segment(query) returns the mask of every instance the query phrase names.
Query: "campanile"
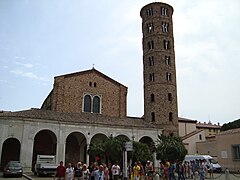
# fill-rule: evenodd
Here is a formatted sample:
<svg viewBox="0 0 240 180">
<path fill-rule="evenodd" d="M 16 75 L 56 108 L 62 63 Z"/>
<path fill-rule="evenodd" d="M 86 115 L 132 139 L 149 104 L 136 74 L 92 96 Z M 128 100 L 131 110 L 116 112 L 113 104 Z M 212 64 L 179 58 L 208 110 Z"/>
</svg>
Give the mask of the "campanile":
<svg viewBox="0 0 240 180">
<path fill-rule="evenodd" d="M 143 36 L 142 40 L 143 56 L 143 65 L 144 87 L 144 117 L 145 121 L 155 124 L 160 128 L 164 129 L 163 133 L 167 135 L 174 134 L 178 134 L 178 118 L 177 95 L 176 77 L 175 58 L 174 43 L 173 28 L 173 24 L 172 19 L 173 9 L 170 5 L 163 3 L 158 2 L 154 2 L 147 5 L 142 8 L 140 12 L 140 15 L 142 19 L 142 32 Z"/>
</svg>

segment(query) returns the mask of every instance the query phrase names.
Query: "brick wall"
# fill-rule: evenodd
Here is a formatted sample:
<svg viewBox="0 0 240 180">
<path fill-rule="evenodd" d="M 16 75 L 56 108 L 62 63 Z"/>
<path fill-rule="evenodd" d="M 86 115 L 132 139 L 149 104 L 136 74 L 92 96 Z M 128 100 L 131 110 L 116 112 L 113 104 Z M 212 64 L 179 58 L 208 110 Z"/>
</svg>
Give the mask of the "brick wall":
<svg viewBox="0 0 240 180">
<path fill-rule="evenodd" d="M 126 108 L 127 88 L 119 83 L 106 76 L 98 71 L 94 69 L 93 70 L 83 71 L 82 72 L 69 74 L 55 77 L 54 86 L 53 90 L 50 97 L 51 101 L 51 110 L 62 112 L 70 112 L 74 113 L 74 112 L 78 113 L 83 111 L 83 99 L 84 95 L 88 94 L 93 96 L 96 95 L 100 97 L 101 101 L 101 105 L 100 110 L 102 114 L 111 116 L 116 117 L 122 117 L 126 116 Z M 44 101 L 49 103 L 49 99 Z"/>
</svg>

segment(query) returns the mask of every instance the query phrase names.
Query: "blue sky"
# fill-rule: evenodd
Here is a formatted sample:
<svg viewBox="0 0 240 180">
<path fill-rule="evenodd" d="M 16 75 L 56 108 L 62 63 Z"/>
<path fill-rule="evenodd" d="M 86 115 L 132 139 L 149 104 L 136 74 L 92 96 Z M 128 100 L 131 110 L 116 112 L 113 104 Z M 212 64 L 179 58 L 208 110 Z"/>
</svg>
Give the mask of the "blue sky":
<svg viewBox="0 0 240 180">
<path fill-rule="evenodd" d="M 94 66 L 98 70 L 128 87 L 128 116 L 143 116 L 143 93 L 142 40 L 140 8 L 153 1 L 145 0 L 104 0 L 100 1 L 74 0 L 0 0 L 0 110 L 16 111 L 34 108 L 39 108 L 53 86 L 54 76 L 90 69 Z M 224 123 L 235 120 L 240 118 L 240 49 L 240 36 L 239 31 L 240 23 L 240 0 L 227 1 L 223 0 L 203 0 L 199 1 L 183 0 L 179 1 L 167 0 L 163 2 L 173 5 L 174 11 L 173 18 L 175 45 L 179 116 L 198 120 L 202 122 Z"/>
</svg>

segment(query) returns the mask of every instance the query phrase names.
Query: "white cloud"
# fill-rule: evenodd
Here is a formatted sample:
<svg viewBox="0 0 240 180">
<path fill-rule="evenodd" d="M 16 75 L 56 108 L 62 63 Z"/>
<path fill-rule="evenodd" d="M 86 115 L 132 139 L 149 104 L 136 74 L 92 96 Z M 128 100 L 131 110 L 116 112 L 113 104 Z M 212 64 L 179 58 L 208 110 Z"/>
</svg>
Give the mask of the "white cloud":
<svg viewBox="0 0 240 180">
<path fill-rule="evenodd" d="M 16 62 L 16 65 L 18 65 L 28 68 L 32 68 L 33 66 L 34 65 L 30 63 L 26 63 Z"/>
<path fill-rule="evenodd" d="M 40 77 L 35 74 L 32 72 L 24 72 L 20 70 L 14 70 L 10 71 L 10 72 L 19 76 L 25 77 L 28 78 L 37 80 L 47 82 L 51 81 L 50 80 L 46 78 Z"/>
</svg>

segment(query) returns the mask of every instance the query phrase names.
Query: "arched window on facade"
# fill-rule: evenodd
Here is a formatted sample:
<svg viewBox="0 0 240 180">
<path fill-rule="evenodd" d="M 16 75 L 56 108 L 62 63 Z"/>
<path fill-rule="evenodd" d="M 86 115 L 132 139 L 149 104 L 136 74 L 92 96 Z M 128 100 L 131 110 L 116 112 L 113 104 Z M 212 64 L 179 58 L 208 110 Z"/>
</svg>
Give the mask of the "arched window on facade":
<svg viewBox="0 0 240 180">
<path fill-rule="evenodd" d="M 85 95 L 84 98 L 84 112 L 91 112 L 91 96 L 89 95 Z"/>
<path fill-rule="evenodd" d="M 94 96 L 93 101 L 93 113 L 100 113 L 100 98 L 98 96 Z"/>
</svg>

